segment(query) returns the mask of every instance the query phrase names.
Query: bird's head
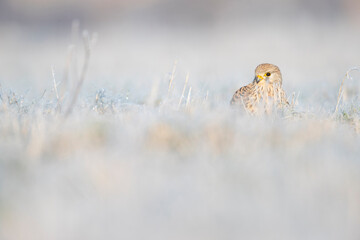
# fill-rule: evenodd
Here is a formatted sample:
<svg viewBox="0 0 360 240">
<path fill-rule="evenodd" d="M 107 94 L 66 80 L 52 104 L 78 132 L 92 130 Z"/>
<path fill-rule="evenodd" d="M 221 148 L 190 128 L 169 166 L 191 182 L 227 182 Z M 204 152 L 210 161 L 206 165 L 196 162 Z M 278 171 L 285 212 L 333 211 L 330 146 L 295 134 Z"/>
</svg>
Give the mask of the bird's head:
<svg viewBox="0 0 360 240">
<path fill-rule="evenodd" d="M 255 76 L 254 83 L 258 84 L 262 84 L 266 83 L 271 84 L 279 84 L 281 87 L 282 81 L 282 76 L 280 70 L 277 66 L 272 64 L 265 63 L 257 66 L 257 67 L 255 70 Z"/>
</svg>

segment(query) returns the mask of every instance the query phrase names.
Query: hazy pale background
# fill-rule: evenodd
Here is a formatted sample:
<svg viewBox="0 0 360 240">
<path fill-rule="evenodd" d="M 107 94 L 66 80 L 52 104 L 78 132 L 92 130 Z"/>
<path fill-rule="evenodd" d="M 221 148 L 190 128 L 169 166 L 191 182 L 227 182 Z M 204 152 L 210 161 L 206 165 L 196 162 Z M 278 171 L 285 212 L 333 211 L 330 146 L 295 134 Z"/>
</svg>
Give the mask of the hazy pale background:
<svg viewBox="0 0 360 240">
<path fill-rule="evenodd" d="M 346 81 L 348 104 L 343 104 L 337 115 L 333 116 L 340 81 L 348 69 L 360 63 L 360 2 L 356 0 L 265 0 L 259 1 L 201 0 L 136 0 L 130 1 L 96 0 L 0 0 L 0 240 L 100 239 L 360 239 L 360 114 L 358 98 L 360 74 L 352 71 L 353 80 Z M 252 81 L 255 67 L 264 61 L 279 65 L 283 75 L 285 92 L 299 96 L 294 116 L 265 116 L 257 118 L 234 112 L 227 106 L 235 89 Z M 77 34 L 77 22 L 80 34 L 83 28 L 97 35 L 97 42 L 92 51 L 89 67 L 79 100 L 72 114 L 63 122 L 63 112 L 58 112 L 52 73 L 52 66 L 66 107 L 77 80 L 83 60 L 82 43 Z M 183 103 L 178 105 L 187 72 L 190 76 Z M 168 85 L 175 61 L 177 63 L 172 89 L 168 95 Z"/>
<path fill-rule="evenodd" d="M 251 80 L 255 66 L 262 62 L 270 62 L 279 65 L 285 78 L 284 85 L 288 90 L 309 94 L 306 89 L 314 84 L 318 86 L 315 91 L 336 86 L 346 70 L 359 62 L 359 2 L 354 0 L 306 1 L 287 0 L 253 1 L 198 1 L 164 1 L 160 0 L 120 1 L 45 1 L 1 0 L 0 5 L 1 57 L 1 73 L 0 77 L 2 84 L 19 89 L 35 91 L 47 87 L 51 82 L 50 66 L 54 65 L 60 81 L 66 60 L 67 48 L 71 42 L 71 25 L 74 19 L 80 20 L 81 29 L 97 32 L 99 40 L 93 55 L 86 87 L 98 88 L 106 86 L 117 89 L 124 86 L 125 82 L 147 87 L 156 79 L 161 79 L 171 71 L 174 60 L 178 61 L 178 75 L 182 80 L 189 71 L 193 82 L 206 84 L 219 90 L 218 82 L 231 93 L 237 87 Z"/>
</svg>

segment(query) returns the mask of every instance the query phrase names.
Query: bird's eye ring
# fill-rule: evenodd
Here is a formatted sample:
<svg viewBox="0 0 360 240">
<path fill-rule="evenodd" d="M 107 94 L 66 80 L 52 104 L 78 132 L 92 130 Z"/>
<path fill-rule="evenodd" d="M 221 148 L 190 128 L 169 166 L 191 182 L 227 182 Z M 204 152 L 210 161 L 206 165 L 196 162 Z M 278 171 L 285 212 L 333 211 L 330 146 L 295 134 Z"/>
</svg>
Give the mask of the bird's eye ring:
<svg viewBox="0 0 360 240">
<path fill-rule="evenodd" d="M 267 72 L 266 75 L 268 77 L 272 74 L 269 72 Z"/>
</svg>

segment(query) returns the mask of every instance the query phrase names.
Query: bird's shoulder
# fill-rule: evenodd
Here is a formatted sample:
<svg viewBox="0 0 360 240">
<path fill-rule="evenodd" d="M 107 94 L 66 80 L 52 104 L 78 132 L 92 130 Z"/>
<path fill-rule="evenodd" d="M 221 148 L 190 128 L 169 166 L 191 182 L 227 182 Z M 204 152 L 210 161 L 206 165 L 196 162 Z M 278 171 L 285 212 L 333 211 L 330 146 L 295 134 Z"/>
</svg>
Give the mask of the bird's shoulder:
<svg viewBox="0 0 360 240">
<path fill-rule="evenodd" d="M 255 84 L 253 83 L 251 83 L 247 85 L 242 87 L 235 92 L 231 100 L 231 104 L 234 104 L 242 102 L 247 99 L 252 95 L 255 89 Z"/>
<path fill-rule="evenodd" d="M 235 93 L 237 95 L 244 97 L 248 96 L 253 93 L 253 92 L 255 88 L 255 84 L 254 83 L 250 83 L 250 84 L 244 86 L 237 90 Z"/>
</svg>

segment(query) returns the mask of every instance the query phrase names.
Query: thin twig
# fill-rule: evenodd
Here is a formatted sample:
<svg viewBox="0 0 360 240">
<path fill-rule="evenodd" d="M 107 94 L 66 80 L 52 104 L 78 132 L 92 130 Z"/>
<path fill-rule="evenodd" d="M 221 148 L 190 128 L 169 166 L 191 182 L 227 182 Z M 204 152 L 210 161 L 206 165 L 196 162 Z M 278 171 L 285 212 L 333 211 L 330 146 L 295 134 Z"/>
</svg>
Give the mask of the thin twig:
<svg viewBox="0 0 360 240">
<path fill-rule="evenodd" d="M 71 63 L 74 61 L 75 50 L 75 46 L 74 45 L 70 45 L 68 48 L 68 51 L 66 59 L 65 66 L 63 70 L 62 85 L 62 89 L 66 89 L 70 84 L 69 85 Z M 63 91 L 59 91 L 61 92 L 61 98 L 63 98 Z"/>
<path fill-rule="evenodd" d="M 83 33 L 84 50 L 85 50 L 84 62 L 79 80 L 73 95 L 72 99 L 68 108 L 65 114 L 65 118 L 67 118 L 72 111 L 74 106 L 75 105 L 82 86 L 85 79 L 89 63 L 91 53 L 90 44 L 90 39 L 87 32 L 85 30 Z"/>
</svg>

